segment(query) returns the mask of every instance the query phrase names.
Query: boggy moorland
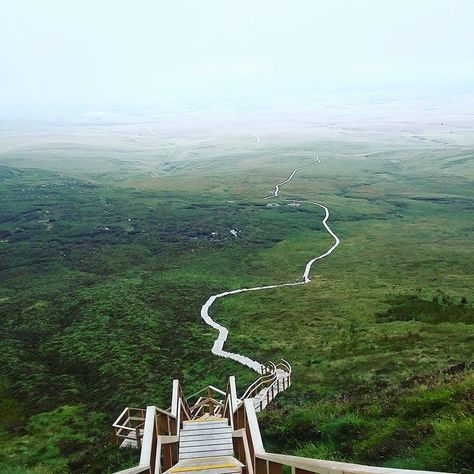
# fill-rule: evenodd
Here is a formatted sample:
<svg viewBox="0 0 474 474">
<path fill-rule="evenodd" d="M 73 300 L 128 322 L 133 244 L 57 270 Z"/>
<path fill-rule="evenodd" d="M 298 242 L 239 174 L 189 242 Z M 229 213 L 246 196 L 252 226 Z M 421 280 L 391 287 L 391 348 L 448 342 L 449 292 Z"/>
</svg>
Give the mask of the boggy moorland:
<svg viewBox="0 0 474 474">
<path fill-rule="evenodd" d="M 78 135 L 65 130 L 4 138 L 0 158 L 0 367 L 0 473 L 109 472 L 135 464 L 137 452 L 118 449 L 111 444 L 110 424 L 124 406 L 168 405 L 172 378 L 180 378 L 189 394 L 209 383 L 224 387 L 227 376 L 234 373 L 241 390 L 256 374 L 236 363 L 213 356 L 210 351 L 216 332 L 204 324 L 198 312 L 208 296 L 225 290 L 301 279 L 305 263 L 331 246 L 331 238 L 322 227 L 323 210 L 314 206 L 292 206 L 284 199 L 315 200 L 331 209 L 331 225 L 342 243 L 332 255 L 314 265 L 311 284 L 237 295 L 215 302 L 211 316 L 231 329 L 226 348 L 261 361 L 283 357 L 294 365 L 294 385 L 260 416 L 266 446 L 286 453 L 398 467 L 464 472 L 474 470 L 473 360 L 474 332 L 473 222 L 474 145 L 465 133 L 453 134 L 438 126 L 404 134 L 387 128 L 359 136 L 354 130 L 327 138 L 323 132 L 288 135 L 227 133 L 216 137 L 195 132 L 177 137 L 150 134 L 135 125 L 129 130 L 114 125 L 107 130 L 83 127 Z M 277 207 L 263 198 L 296 167 L 309 163 L 316 152 L 322 164 L 302 170 L 281 189 Z"/>
</svg>

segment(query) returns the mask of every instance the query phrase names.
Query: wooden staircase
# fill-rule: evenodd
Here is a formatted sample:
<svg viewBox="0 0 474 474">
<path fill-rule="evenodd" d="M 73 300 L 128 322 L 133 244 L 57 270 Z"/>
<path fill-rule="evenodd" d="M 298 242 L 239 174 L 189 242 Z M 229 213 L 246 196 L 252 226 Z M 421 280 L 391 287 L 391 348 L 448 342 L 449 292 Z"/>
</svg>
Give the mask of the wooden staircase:
<svg viewBox="0 0 474 474">
<path fill-rule="evenodd" d="M 121 447 L 135 447 L 141 449 L 140 465 L 135 468 L 123 471 L 123 474 L 158 473 L 165 472 L 169 474 L 194 472 L 214 474 L 241 473 L 243 468 L 247 474 L 253 474 L 242 461 L 242 456 L 250 456 L 247 442 L 243 443 L 244 431 L 235 429 L 236 420 L 235 415 L 238 405 L 242 406 L 243 400 L 248 400 L 256 411 L 263 410 L 280 392 L 289 388 L 291 381 L 291 367 L 287 362 L 283 361 L 276 365 L 270 362 L 261 367 L 262 376 L 253 383 L 239 399 L 237 396 L 234 377 L 230 377 L 226 392 L 210 385 L 185 399 L 178 381 L 173 382 L 172 406 L 167 410 L 161 410 L 155 407 L 148 407 L 146 411 L 142 409 L 126 408 L 114 423 L 115 438 Z"/>
<path fill-rule="evenodd" d="M 180 433 L 179 448 L 179 460 L 208 457 L 211 456 L 234 456 L 232 436 L 232 430 L 227 418 L 215 418 L 213 419 L 205 418 L 196 420 L 186 421 L 183 423 L 183 427 Z"/>
<path fill-rule="evenodd" d="M 189 474 L 193 473 L 200 474 L 230 474 L 241 473 L 244 465 L 234 457 L 234 451 L 231 427 L 227 418 L 204 416 L 195 420 L 190 420 L 183 422 L 183 427 L 180 432 L 179 445 L 179 461 L 165 473 L 174 474 L 172 473 Z"/>
<path fill-rule="evenodd" d="M 286 361 L 276 364 L 270 363 L 262 368 L 262 377 L 252 383 L 241 397 L 237 397 L 235 379 L 231 375 L 226 392 L 210 385 L 189 397 L 185 398 L 178 380 L 173 381 L 172 406 L 166 411 L 153 406 L 148 406 L 146 410 L 127 407 L 113 424 L 117 443 L 122 446 L 134 446 L 140 449 L 140 461 L 137 466 L 115 474 L 284 474 L 286 469 L 293 474 L 430 474 L 426 471 L 414 471 L 312 459 L 265 452 L 261 437 L 256 413 L 266 408 L 277 395 L 291 386 L 291 368 Z"/>
<path fill-rule="evenodd" d="M 174 466 L 164 473 L 168 474 L 234 474 L 241 473 L 244 465 L 233 456 L 218 456 L 220 457 L 198 458 L 191 460 L 180 461 Z"/>
</svg>

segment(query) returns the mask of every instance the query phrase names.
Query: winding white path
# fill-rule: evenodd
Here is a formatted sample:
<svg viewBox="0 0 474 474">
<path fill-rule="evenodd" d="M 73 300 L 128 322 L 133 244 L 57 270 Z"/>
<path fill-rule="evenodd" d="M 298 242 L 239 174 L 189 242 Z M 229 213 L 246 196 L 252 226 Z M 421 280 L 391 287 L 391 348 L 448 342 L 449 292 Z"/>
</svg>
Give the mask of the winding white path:
<svg viewBox="0 0 474 474">
<path fill-rule="evenodd" d="M 280 183 L 276 184 L 274 189 L 273 194 L 265 198 L 266 199 L 270 199 L 276 197 L 278 197 L 279 191 L 280 186 L 282 186 L 289 182 L 294 176 L 297 172 L 308 167 L 313 166 L 320 163 L 320 161 L 319 156 L 316 156 L 316 161 L 302 167 L 294 169 L 290 175 L 287 179 Z"/>
<path fill-rule="evenodd" d="M 210 296 L 201 309 L 201 316 L 206 323 L 218 331 L 218 335 L 212 347 L 212 353 L 225 358 L 234 360 L 260 373 L 261 367 L 261 363 L 240 354 L 225 351 L 223 348 L 229 333 L 228 329 L 215 321 L 210 317 L 209 312 L 210 308 L 217 299 L 240 293 L 292 286 L 308 284 L 311 280 L 309 276 L 312 266 L 316 261 L 326 257 L 332 253 L 340 243 L 340 239 L 331 229 L 327 223 L 330 216 L 329 209 L 325 206 L 319 203 L 311 201 L 300 201 L 318 206 L 325 210 L 325 216 L 322 222 L 326 230 L 333 238 L 335 242 L 326 252 L 312 259 L 306 264 L 303 276 L 303 281 L 239 289 L 224 292 Z M 321 163 L 318 156 L 317 161 L 305 166 L 295 169 L 286 180 L 276 185 L 272 196 L 268 196 L 266 199 L 278 197 L 279 187 L 289 182 L 299 170 Z"/>
</svg>

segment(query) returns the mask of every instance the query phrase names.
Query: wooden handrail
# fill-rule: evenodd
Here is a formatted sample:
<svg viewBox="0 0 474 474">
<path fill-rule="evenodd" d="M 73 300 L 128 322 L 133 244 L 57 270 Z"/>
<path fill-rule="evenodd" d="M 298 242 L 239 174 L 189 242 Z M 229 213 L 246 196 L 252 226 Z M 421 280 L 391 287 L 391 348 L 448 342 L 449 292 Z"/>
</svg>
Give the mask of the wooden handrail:
<svg viewBox="0 0 474 474">
<path fill-rule="evenodd" d="M 292 367 L 291 366 L 285 359 L 281 359 L 281 362 L 276 365 L 277 368 L 281 368 L 290 375 L 291 375 L 292 371 Z"/>
<path fill-rule="evenodd" d="M 144 421 L 136 426 L 132 428 L 132 427 L 125 425 L 120 425 L 114 424 L 113 427 L 119 429 L 117 430 L 126 429 L 128 430 L 133 429 L 137 427 L 140 427 L 144 425 Z"/>
<path fill-rule="evenodd" d="M 193 394 L 186 397 L 186 400 L 189 400 L 199 394 L 209 389 L 218 393 L 225 396 L 226 394 L 227 393 L 223 391 L 218 388 L 213 386 L 214 385 L 209 385 L 201 389 Z"/>
<path fill-rule="evenodd" d="M 262 366 L 262 371 L 263 375 L 249 386 L 242 397 L 241 399 L 250 398 L 256 395 L 261 387 L 267 385 L 269 390 L 273 384 L 277 381 L 278 377 L 277 369 L 282 370 L 288 374 L 287 382 L 289 386 L 292 369 L 290 364 L 286 360 L 282 359 L 280 360 L 282 361 L 275 365 L 271 360 L 266 366 Z M 276 392 L 279 393 L 279 390 Z"/>
<path fill-rule="evenodd" d="M 431 471 L 427 471 L 400 469 L 372 466 L 341 462 L 320 460 L 294 456 L 270 453 L 265 452 L 252 400 L 247 399 L 239 408 L 234 419 L 235 426 L 234 430 L 239 431 L 244 429 L 246 433 L 246 438 L 249 444 L 249 450 L 251 454 L 251 466 L 248 465 L 249 461 L 247 459 L 239 458 L 241 462 L 245 463 L 247 467 L 252 467 L 254 474 L 274 474 L 283 472 L 283 466 L 289 466 L 294 474 L 307 474 L 311 473 L 318 474 L 449 474 Z"/>
<path fill-rule="evenodd" d="M 449 474 L 441 472 L 416 470 L 401 469 L 381 467 L 348 463 L 343 462 L 319 460 L 294 456 L 269 453 L 260 453 L 256 455 L 257 459 L 277 464 L 283 466 L 289 466 L 297 471 L 304 471 L 312 473 L 325 474 L 331 473 L 336 474 Z M 266 463 L 257 470 L 257 474 L 265 474 L 269 472 Z"/>
<path fill-rule="evenodd" d="M 205 387 L 225 395 L 222 401 L 215 400 L 211 396 L 199 398 L 198 402 L 191 408 L 186 401 L 178 380 L 173 381 L 172 405 L 170 412 L 151 406 L 145 409 L 125 408 L 114 423 L 117 437 L 136 440 L 137 446 L 141 447 L 140 462 L 138 466 L 121 471 L 115 474 L 159 474 L 170 468 L 178 461 L 176 445 L 179 441 L 183 421 L 198 413 L 208 404 L 218 408 L 212 411 L 229 420 L 231 426 L 236 457 L 247 467 L 247 474 L 282 474 L 284 466 L 290 467 L 293 474 L 449 474 L 430 471 L 422 471 L 372 466 L 332 461 L 328 461 L 266 452 L 263 445 L 254 405 L 254 399 L 250 397 L 259 387 L 269 384 L 265 392 L 267 405 L 281 389 L 285 390 L 291 383 L 291 365 L 283 359 L 279 364 L 268 363 L 262 371 L 267 373 L 255 381 L 245 392 L 246 398 L 242 400 L 237 399 L 235 377 L 229 377 L 226 393 L 211 386 Z M 132 426 L 132 421 L 141 421 L 143 417 L 131 416 L 134 410 L 144 415 L 144 422 Z M 129 431 L 128 435 L 121 434 L 122 430 Z M 283 373 L 277 374 L 277 369 L 281 369 Z M 140 434 L 143 426 L 143 436 Z"/>
<path fill-rule="evenodd" d="M 139 465 L 135 467 L 122 471 L 116 474 L 139 474 L 143 473 L 152 474 L 156 474 L 168 469 L 177 461 L 176 457 L 177 449 L 173 450 L 173 446 L 179 442 L 179 436 L 183 419 L 191 419 L 190 409 L 184 397 L 178 379 L 173 382 L 172 404 L 170 412 L 165 411 L 153 406 L 148 406 L 146 410 L 145 419 L 143 430 L 143 436 L 141 436 L 140 431 L 141 424 L 136 427 L 125 426 L 121 424 L 126 416 L 127 423 L 131 419 L 129 409 L 125 409 L 117 419 L 114 428 L 119 430 L 124 429 L 131 431 L 135 429 L 135 437 L 119 435 L 122 438 L 136 439 L 137 443 L 137 447 L 141 449 Z"/>
<path fill-rule="evenodd" d="M 156 438 L 158 435 L 156 425 L 156 411 L 154 406 L 149 406 L 146 411 L 146 415 L 143 439 L 140 458 L 140 465 L 150 465 L 152 457 L 156 442 Z"/>
<path fill-rule="evenodd" d="M 242 428 L 238 430 L 234 430 L 232 433 L 232 437 L 235 438 L 241 438 L 242 440 L 244 455 L 246 460 L 245 464 L 248 472 L 248 474 L 253 474 L 253 464 L 249 445 L 245 429 Z"/>
<path fill-rule="evenodd" d="M 124 418 L 126 422 L 132 420 L 136 421 L 140 420 L 144 420 L 145 416 L 145 410 L 140 408 L 138 408 L 126 407 L 117 418 L 113 424 L 112 426 L 114 427 L 124 425 Z M 131 416 L 132 411 L 133 412 L 137 412 L 142 416 Z"/>
<path fill-rule="evenodd" d="M 277 375 L 275 371 L 274 373 L 267 375 L 265 375 L 261 377 L 251 384 L 244 393 L 242 397 L 241 396 L 242 399 L 251 398 L 256 392 L 258 388 L 269 383 L 273 383 L 276 379 Z"/>
</svg>

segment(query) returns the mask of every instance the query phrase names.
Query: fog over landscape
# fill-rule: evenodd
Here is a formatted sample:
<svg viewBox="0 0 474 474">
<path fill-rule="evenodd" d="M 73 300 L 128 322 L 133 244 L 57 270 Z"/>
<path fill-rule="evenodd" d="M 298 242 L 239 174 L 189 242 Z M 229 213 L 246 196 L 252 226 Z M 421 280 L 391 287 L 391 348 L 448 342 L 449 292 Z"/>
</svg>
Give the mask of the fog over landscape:
<svg viewBox="0 0 474 474">
<path fill-rule="evenodd" d="M 137 2 L 104 0 L 100 2 L 89 0 L 74 3 L 58 1 L 7 0 L 2 3 L 0 22 L 0 42 L 2 46 L 0 86 L 0 113 L 3 118 L 13 115 L 27 117 L 102 110 L 131 111 L 144 107 L 159 112 L 162 106 L 222 107 L 227 110 L 257 110 L 266 105 L 294 104 L 295 99 L 304 105 L 321 97 L 365 93 L 381 93 L 397 97 L 401 92 L 436 97 L 462 92 L 473 92 L 474 72 L 474 33 L 472 27 L 474 4 L 469 0 L 411 0 L 391 1 L 363 0 L 352 2 L 342 0 L 254 1 L 246 0 L 235 2 L 181 0 L 174 2 L 143 0 Z"/>
<path fill-rule="evenodd" d="M 474 473 L 474 224 L 474 2 L 470 0 L 79 0 L 2 0 L 0 14 L 0 474 L 143 474 L 179 472 L 186 474 L 379 473 Z"/>
</svg>

